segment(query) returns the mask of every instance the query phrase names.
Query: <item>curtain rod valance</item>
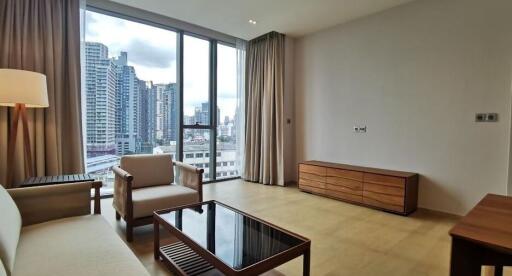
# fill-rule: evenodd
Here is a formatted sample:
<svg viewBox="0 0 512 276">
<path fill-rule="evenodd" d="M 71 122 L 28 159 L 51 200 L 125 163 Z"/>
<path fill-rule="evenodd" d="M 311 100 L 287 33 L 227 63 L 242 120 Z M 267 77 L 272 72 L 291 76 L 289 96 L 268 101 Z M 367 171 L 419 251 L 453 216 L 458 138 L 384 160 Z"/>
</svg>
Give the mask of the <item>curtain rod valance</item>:
<svg viewBox="0 0 512 276">
<path fill-rule="evenodd" d="M 279 36 L 283 36 L 285 35 L 275 31 L 271 31 L 271 32 L 264 34 L 253 39 L 249 41 L 249 42 L 253 43 L 268 39 L 272 39 Z"/>
</svg>

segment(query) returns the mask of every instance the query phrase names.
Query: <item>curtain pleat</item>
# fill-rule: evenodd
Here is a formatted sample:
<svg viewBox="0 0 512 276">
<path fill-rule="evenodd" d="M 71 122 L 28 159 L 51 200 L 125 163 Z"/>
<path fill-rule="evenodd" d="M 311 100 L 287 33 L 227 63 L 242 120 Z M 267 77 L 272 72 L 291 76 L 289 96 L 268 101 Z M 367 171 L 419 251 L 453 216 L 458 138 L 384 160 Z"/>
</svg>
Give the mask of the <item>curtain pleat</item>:
<svg viewBox="0 0 512 276">
<path fill-rule="evenodd" d="M 250 181 L 274 185 L 284 185 L 283 127 L 283 102 L 284 92 L 283 88 L 284 76 L 284 35 L 272 32 L 249 42 L 247 47 L 246 117 L 245 162 L 243 178 Z"/>
<path fill-rule="evenodd" d="M 80 89 L 80 0 L 0 0 L 0 68 L 11 68 L 39 72 L 47 76 L 49 107 L 44 109 L 28 109 L 29 128 L 34 172 L 37 176 L 84 172 L 82 140 Z M 7 139 L 13 112 L 12 108 L 0 107 L 0 181 L 4 186 L 11 187 L 28 177 L 25 170 L 21 126 L 18 133 L 14 164 L 14 183 L 5 183 L 7 172 Z"/>
</svg>

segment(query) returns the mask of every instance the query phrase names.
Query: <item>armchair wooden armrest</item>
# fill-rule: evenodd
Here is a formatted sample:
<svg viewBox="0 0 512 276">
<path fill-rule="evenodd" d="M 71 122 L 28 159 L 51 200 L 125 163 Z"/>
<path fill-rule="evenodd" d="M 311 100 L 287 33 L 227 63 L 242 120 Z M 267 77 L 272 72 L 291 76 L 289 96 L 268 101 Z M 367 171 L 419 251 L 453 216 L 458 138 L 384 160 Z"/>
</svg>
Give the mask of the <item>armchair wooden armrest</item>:
<svg viewBox="0 0 512 276">
<path fill-rule="evenodd" d="M 22 217 L 23 225 L 29 225 L 57 219 L 74 216 L 86 215 L 91 213 L 91 188 L 95 188 L 94 207 L 94 214 L 101 214 L 99 193 L 99 189 L 103 184 L 99 181 L 94 182 L 82 182 L 43 186 L 9 189 L 8 191 L 18 207 Z"/>
<path fill-rule="evenodd" d="M 203 176 L 204 170 L 178 161 L 174 161 L 173 163 L 176 169 L 177 174 L 178 178 L 175 182 L 180 185 L 182 185 L 195 190 L 199 192 L 199 201 L 202 201 L 202 188 Z"/>
<path fill-rule="evenodd" d="M 112 167 L 115 176 L 114 189 L 113 206 L 116 210 L 116 217 L 118 220 L 121 216 L 125 218 L 125 220 L 132 217 L 133 212 L 132 193 L 132 182 L 134 178 L 131 174 L 121 168 L 121 167 L 117 165 Z"/>
<path fill-rule="evenodd" d="M 113 166 L 112 169 L 115 175 L 121 177 L 124 181 L 132 183 L 130 182 L 133 180 L 133 176 L 124 170 L 119 167 L 121 166 L 115 165 L 117 166 Z"/>
</svg>

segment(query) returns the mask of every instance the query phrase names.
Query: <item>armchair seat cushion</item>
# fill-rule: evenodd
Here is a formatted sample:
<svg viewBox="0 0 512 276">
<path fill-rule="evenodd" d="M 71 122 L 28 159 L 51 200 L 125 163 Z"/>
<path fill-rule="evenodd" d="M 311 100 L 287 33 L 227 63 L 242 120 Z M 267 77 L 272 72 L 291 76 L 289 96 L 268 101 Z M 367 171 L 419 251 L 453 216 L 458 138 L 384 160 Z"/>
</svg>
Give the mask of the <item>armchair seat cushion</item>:
<svg viewBox="0 0 512 276">
<path fill-rule="evenodd" d="M 158 186 L 148 187 L 136 189 L 132 190 L 133 212 L 133 218 L 139 218 L 152 216 L 154 211 L 162 209 L 171 208 L 183 205 L 195 203 L 199 201 L 199 194 L 197 191 L 190 188 L 179 185 L 162 185 Z"/>
<path fill-rule="evenodd" d="M 29 226 L 22 228 L 20 241 L 18 246 L 15 264 L 12 276 L 39 275 L 65 276 L 72 275 L 131 275 L 135 276 L 148 274 L 144 267 L 137 258 L 126 246 L 109 224 L 101 215 L 88 215 L 59 219 Z"/>
</svg>

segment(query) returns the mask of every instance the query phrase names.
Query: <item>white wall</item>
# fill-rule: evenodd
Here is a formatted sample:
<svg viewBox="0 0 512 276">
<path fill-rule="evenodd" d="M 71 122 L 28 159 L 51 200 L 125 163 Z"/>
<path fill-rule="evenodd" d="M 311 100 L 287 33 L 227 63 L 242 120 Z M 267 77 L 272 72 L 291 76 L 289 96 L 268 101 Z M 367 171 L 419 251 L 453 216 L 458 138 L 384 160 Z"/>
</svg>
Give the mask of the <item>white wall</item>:
<svg viewBox="0 0 512 276">
<path fill-rule="evenodd" d="M 511 113 L 512 5 L 510 0 L 420 0 L 393 9 L 298 39 L 295 44 L 295 76 L 296 152 L 298 161 L 313 159 L 416 172 L 420 173 L 419 207 L 461 214 L 465 213 L 486 193 L 507 194 L 508 178 Z M 499 123 L 474 123 L 475 112 L 499 112 Z M 367 125 L 367 134 L 355 134 L 352 129 L 356 124 Z"/>
</svg>

